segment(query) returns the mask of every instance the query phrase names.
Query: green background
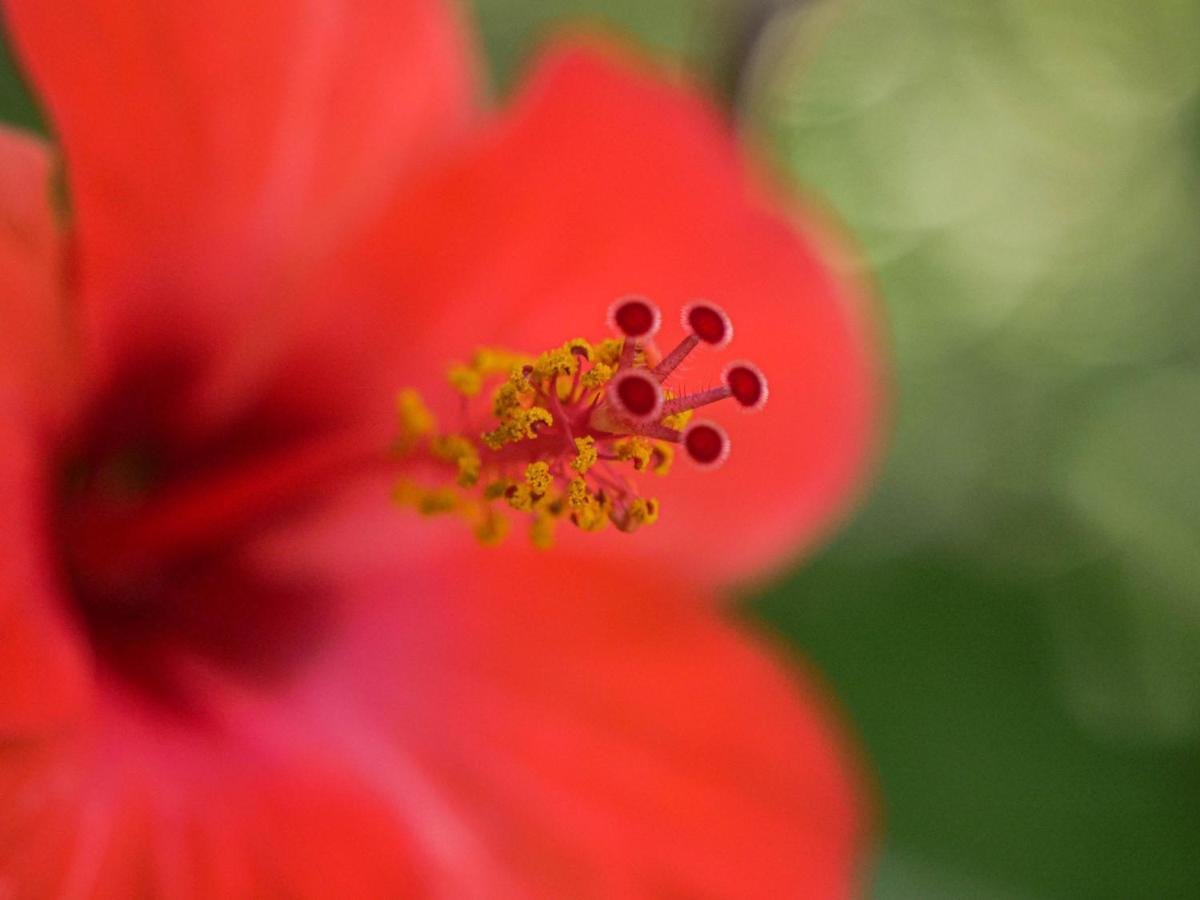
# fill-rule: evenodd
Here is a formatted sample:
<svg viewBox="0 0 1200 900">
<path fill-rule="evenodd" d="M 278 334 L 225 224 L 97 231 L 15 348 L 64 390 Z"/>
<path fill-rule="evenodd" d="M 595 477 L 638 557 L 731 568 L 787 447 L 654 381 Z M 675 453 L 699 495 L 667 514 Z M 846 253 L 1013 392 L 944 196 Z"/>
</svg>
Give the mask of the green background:
<svg viewBox="0 0 1200 900">
<path fill-rule="evenodd" d="M 1200 5 L 1193 0 L 773 0 L 474 0 L 498 95 L 504 95 L 548 34 L 580 20 L 622 32 L 670 65 L 686 70 L 737 118 L 747 139 L 797 187 L 831 205 L 856 237 L 880 286 L 891 342 L 897 408 L 884 468 L 853 522 L 825 551 L 748 605 L 745 615 L 782 636 L 825 673 L 867 751 L 881 798 L 881 837 L 870 883 L 876 898 L 1192 898 L 1200 896 L 1200 54 Z M 0 117 L 36 127 L 37 115 L 6 54 L 0 61 Z"/>
</svg>

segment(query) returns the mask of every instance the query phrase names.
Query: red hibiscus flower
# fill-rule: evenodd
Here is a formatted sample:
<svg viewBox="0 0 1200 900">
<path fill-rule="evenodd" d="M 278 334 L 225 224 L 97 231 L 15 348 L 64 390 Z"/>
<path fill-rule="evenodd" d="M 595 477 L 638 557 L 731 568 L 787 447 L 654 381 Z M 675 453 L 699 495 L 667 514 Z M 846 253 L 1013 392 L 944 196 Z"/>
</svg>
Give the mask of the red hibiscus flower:
<svg viewBox="0 0 1200 900">
<path fill-rule="evenodd" d="M 820 698 L 721 620 L 712 599 L 723 585 L 774 566 L 828 523 L 860 475 L 873 417 L 872 371 L 857 294 L 830 267 L 829 247 L 776 211 L 756 186 L 726 125 L 699 99 L 605 50 L 563 49 L 541 64 L 502 115 L 479 110 L 461 25 L 436 1 L 5 0 L 8 25 L 57 136 L 70 212 L 55 200 L 55 151 L 33 137 L 0 133 L 0 897 L 843 896 L 852 891 L 863 826 L 852 766 Z M 500 547 L 482 547 L 461 523 L 397 508 L 389 494 L 412 460 L 394 455 L 396 390 L 414 386 L 441 419 L 455 414 L 445 367 L 483 345 L 536 351 L 600 329 L 608 301 L 635 292 L 674 310 L 697 296 L 718 301 L 738 328 L 736 350 L 771 376 L 771 405 L 755 417 L 719 410 L 734 450 L 718 472 L 682 465 L 656 485 L 661 520 L 633 535 L 562 527 L 549 553 L 514 534 Z M 702 388 L 722 361 L 697 349 L 686 377 Z"/>
</svg>

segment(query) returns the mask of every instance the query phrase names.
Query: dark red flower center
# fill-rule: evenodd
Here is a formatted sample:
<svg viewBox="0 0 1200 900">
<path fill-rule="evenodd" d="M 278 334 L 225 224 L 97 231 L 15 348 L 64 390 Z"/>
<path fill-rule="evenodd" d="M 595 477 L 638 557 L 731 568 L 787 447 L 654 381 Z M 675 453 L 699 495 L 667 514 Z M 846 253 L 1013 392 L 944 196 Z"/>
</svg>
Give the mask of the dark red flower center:
<svg viewBox="0 0 1200 900">
<path fill-rule="evenodd" d="M 332 464 L 319 449 L 327 424 L 287 399 L 289 394 L 260 398 L 239 414 L 215 426 L 194 421 L 199 368 L 192 357 L 163 355 L 139 360 L 97 392 L 59 450 L 51 530 L 57 545 L 72 613 L 89 640 L 100 670 L 121 684 L 179 711 L 195 707 L 184 685 L 186 671 L 198 664 L 248 679 L 275 679 L 287 673 L 329 629 L 332 608 L 327 587 L 257 562 L 251 551 L 255 539 L 312 504 Z"/>
</svg>

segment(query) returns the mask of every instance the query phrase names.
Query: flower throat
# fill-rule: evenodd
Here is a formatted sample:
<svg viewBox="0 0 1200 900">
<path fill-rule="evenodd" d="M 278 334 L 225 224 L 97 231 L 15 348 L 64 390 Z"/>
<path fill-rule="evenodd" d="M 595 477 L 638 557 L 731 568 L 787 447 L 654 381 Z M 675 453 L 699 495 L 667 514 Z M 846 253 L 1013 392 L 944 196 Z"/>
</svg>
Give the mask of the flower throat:
<svg viewBox="0 0 1200 900">
<path fill-rule="evenodd" d="M 453 515 L 468 523 L 481 543 L 496 544 L 505 538 L 514 514 L 528 518 L 530 539 L 537 547 L 550 547 L 558 524 L 565 521 L 587 532 L 612 526 L 627 533 L 654 523 L 660 514 L 658 500 L 641 494 L 637 482 L 642 475 L 667 476 L 678 448 L 693 465 L 706 469 L 718 468 L 729 455 L 730 441 L 720 425 L 692 418 L 695 408 L 731 398 L 744 410 L 760 410 L 767 400 L 767 381 L 754 364 L 738 361 L 725 366 L 719 386 L 679 396 L 665 383 L 698 344 L 720 349 L 730 342 L 734 330 L 726 313 L 710 303 L 691 303 L 682 310 L 683 340 L 665 356 L 659 354 L 653 340 L 662 321 L 658 308 L 645 298 L 628 297 L 612 305 L 608 322 L 618 336 L 594 344 L 578 338 L 533 357 L 490 347 L 476 351 L 470 363 L 451 366 L 448 383 L 463 398 L 462 428 L 444 432 L 416 390 L 403 390 L 398 397 L 399 433 L 394 449 L 411 467 L 430 473 L 428 482 L 405 476 L 395 487 L 394 500 L 425 515 Z"/>
</svg>

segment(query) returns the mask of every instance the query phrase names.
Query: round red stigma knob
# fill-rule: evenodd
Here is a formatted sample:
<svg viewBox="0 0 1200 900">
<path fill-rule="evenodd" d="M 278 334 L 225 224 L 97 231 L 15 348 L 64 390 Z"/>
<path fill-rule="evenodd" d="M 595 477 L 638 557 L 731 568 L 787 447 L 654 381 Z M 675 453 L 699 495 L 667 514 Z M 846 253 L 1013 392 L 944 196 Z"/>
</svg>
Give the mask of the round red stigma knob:
<svg viewBox="0 0 1200 900">
<path fill-rule="evenodd" d="M 683 447 L 689 458 L 696 465 L 705 469 L 715 468 L 721 465 L 730 453 L 730 442 L 724 430 L 714 423 L 707 421 L 698 421 L 689 424 L 683 432 L 682 441 Z"/>
<path fill-rule="evenodd" d="M 611 326 L 627 338 L 638 340 L 649 340 L 658 330 L 661 323 L 661 314 L 657 306 L 645 298 L 632 296 L 615 302 L 610 309 L 609 317 Z"/>
<path fill-rule="evenodd" d="M 656 419 L 661 412 L 664 400 L 662 391 L 656 379 L 645 369 L 623 371 L 610 384 L 608 392 L 609 401 L 617 412 L 624 418 L 634 422 L 647 422 Z"/>
<path fill-rule="evenodd" d="M 767 382 L 761 371 L 754 364 L 744 361 L 738 361 L 727 366 L 723 374 L 723 382 L 735 401 L 747 411 L 756 411 L 762 409 L 768 399 L 768 387 Z"/>
<path fill-rule="evenodd" d="M 682 314 L 682 324 L 685 330 L 702 342 L 718 349 L 727 345 L 733 336 L 732 322 L 724 311 L 715 305 L 707 302 L 698 302 L 685 305 Z"/>
</svg>

